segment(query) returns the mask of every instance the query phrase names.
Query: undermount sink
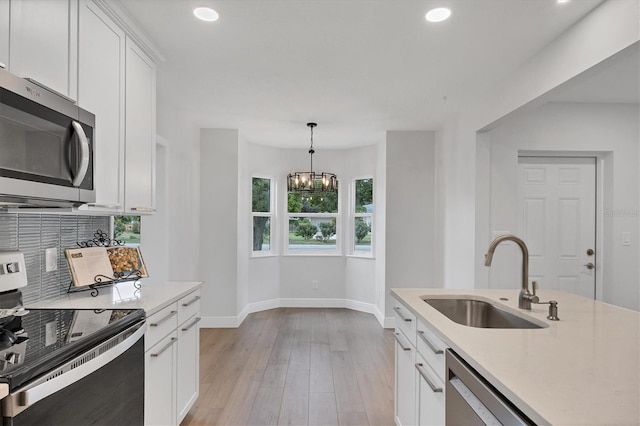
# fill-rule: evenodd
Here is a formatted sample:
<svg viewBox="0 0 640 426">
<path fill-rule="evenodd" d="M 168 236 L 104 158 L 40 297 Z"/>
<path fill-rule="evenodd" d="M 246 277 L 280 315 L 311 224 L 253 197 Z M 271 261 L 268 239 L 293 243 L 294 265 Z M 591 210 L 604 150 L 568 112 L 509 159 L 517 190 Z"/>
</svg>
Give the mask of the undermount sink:
<svg viewBox="0 0 640 426">
<path fill-rule="evenodd" d="M 466 298 L 442 298 L 422 297 L 424 301 L 454 322 L 467 326 L 481 328 L 516 329 L 538 329 L 548 327 L 543 323 L 539 324 L 528 320 L 513 314 L 491 303 L 482 300 Z"/>
</svg>

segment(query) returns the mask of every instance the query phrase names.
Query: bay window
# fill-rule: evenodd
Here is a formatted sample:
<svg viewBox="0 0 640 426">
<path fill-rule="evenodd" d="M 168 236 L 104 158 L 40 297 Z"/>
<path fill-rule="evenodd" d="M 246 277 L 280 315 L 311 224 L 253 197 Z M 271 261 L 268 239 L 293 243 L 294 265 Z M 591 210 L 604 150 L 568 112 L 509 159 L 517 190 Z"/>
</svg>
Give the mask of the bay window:
<svg viewBox="0 0 640 426">
<path fill-rule="evenodd" d="M 323 253 L 327 254 L 338 253 L 340 249 L 339 232 L 339 202 L 338 191 L 333 192 L 300 194 L 292 191 L 288 193 L 287 201 L 288 223 L 287 236 L 288 242 L 286 251 L 291 254 L 300 253 Z"/>
<path fill-rule="evenodd" d="M 274 220 L 273 208 L 274 204 L 273 200 L 274 196 L 272 179 L 259 177 L 253 177 L 252 180 L 252 240 L 253 244 L 252 251 L 253 255 L 268 254 L 273 254 L 272 231 Z"/>
<path fill-rule="evenodd" d="M 373 200 L 373 178 L 365 178 L 363 179 L 356 179 L 353 184 L 351 209 L 352 239 L 351 251 L 353 254 L 372 255 L 372 232 L 374 207 Z"/>
</svg>

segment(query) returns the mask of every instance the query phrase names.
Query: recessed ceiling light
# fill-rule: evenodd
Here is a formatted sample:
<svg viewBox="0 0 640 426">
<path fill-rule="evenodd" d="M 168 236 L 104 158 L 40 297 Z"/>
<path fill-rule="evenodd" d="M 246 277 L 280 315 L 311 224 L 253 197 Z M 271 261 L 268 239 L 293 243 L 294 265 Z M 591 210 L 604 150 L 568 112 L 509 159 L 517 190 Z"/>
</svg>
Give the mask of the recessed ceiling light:
<svg viewBox="0 0 640 426">
<path fill-rule="evenodd" d="M 567 3 L 571 0 L 557 0 L 557 3 Z"/>
<path fill-rule="evenodd" d="M 436 8 L 427 12 L 425 16 L 426 20 L 430 22 L 440 22 L 445 20 L 449 18 L 451 14 L 450 9 L 446 8 Z"/>
<path fill-rule="evenodd" d="M 206 7 L 196 7 L 193 12 L 195 16 L 199 19 L 204 21 L 211 22 L 218 20 L 219 16 L 219 14 L 214 10 L 210 8 Z"/>
</svg>

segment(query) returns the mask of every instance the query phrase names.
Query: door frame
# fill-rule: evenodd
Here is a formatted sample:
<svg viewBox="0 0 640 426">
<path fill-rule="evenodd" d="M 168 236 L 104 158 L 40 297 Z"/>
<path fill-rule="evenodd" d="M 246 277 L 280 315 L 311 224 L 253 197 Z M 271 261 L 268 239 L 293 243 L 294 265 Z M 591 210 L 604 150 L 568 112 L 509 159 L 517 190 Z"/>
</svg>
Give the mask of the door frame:
<svg viewBox="0 0 640 426">
<path fill-rule="evenodd" d="M 607 258 L 607 253 L 611 251 L 612 247 L 606 247 L 604 243 L 605 227 L 606 227 L 604 209 L 606 197 L 611 197 L 613 186 L 613 153 L 610 151 L 550 151 L 518 150 L 517 157 L 579 158 L 595 158 L 596 176 L 596 207 L 595 252 L 594 263 L 596 264 L 595 283 L 595 292 L 594 296 L 595 300 L 603 301 L 604 292 L 605 274 L 609 272 L 604 266 L 603 260 Z"/>
</svg>

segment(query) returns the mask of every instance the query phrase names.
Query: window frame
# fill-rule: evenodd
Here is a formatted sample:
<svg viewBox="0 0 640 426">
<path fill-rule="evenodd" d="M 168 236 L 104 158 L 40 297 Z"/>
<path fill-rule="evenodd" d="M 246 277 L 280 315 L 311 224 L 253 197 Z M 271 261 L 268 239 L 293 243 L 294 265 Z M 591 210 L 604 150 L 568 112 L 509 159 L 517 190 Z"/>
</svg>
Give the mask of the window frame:
<svg viewBox="0 0 640 426">
<path fill-rule="evenodd" d="M 374 177 L 370 175 L 360 177 L 356 177 L 352 179 L 350 187 L 350 198 L 349 202 L 350 206 L 349 213 L 349 219 L 350 229 L 348 241 L 349 241 L 349 255 L 354 257 L 373 258 L 374 256 L 375 244 L 374 232 L 375 226 L 375 219 L 374 215 L 375 211 L 375 181 Z M 372 191 L 373 209 L 371 213 L 365 212 L 356 212 L 356 186 L 357 182 L 363 180 L 373 180 Z M 371 228 L 371 242 L 369 251 L 361 250 L 356 250 L 356 242 L 355 231 L 357 218 L 370 218 Z"/>
<path fill-rule="evenodd" d="M 288 212 L 288 197 L 289 191 L 285 192 L 284 202 L 285 220 L 282 233 L 283 239 L 283 255 L 288 256 L 343 256 L 343 250 L 342 223 L 342 198 L 340 190 L 339 180 L 338 187 L 337 202 L 338 200 L 337 212 L 333 213 L 316 213 Z M 336 222 L 336 231 L 335 236 L 336 240 L 335 249 L 293 249 L 289 248 L 289 224 L 292 217 L 330 219 L 335 218 Z M 318 192 L 309 195 L 319 195 L 322 193 Z"/>
<path fill-rule="evenodd" d="M 250 218 L 249 246 L 251 247 L 251 257 L 268 257 L 277 255 L 276 246 L 276 237 L 277 233 L 273 230 L 277 229 L 276 222 L 276 183 L 276 179 L 272 176 L 257 174 L 252 174 L 250 182 L 251 188 L 249 192 Z M 253 212 L 253 179 L 266 179 L 270 181 L 269 190 L 269 212 Z M 255 217 L 269 217 L 269 233 L 270 237 L 269 244 L 269 250 L 253 250 L 253 225 Z"/>
</svg>

